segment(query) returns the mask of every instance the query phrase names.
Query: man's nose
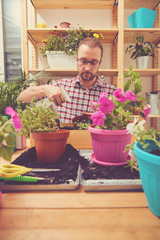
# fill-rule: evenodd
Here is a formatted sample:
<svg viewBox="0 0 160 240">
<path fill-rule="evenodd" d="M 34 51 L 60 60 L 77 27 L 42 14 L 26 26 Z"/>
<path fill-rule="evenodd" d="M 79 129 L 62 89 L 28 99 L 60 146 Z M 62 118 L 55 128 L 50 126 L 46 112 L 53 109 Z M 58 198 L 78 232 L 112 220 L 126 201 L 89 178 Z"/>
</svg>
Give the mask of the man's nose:
<svg viewBox="0 0 160 240">
<path fill-rule="evenodd" d="M 92 67 L 92 66 L 90 62 L 87 62 L 85 66 L 85 69 L 91 69 Z"/>
</svg>

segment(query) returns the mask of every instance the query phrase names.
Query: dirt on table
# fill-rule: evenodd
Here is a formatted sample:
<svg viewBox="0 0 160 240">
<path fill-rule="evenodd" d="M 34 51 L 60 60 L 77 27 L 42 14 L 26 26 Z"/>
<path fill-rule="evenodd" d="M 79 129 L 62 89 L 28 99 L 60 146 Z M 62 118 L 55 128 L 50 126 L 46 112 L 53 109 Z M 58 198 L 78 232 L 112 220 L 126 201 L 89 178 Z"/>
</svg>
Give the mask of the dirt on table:
<svg viewBox="0 0 160 240">
<path fill-rule="evenodd" d="M 24 175 L 27 176 L 40 177 L 45 178 L 44 180 L 40 180 L 37 182 L 22 182 L 8 181 L 0 180 L 0 183 L 9 184 L 69 184 L 71 180 L 75 181 L 77 179 L 77 175 L 79 164 L 79 152 L 75 149 L 69 144 L 68 144 L 65 151 L 63 155 L 57 162 L 48 164 L 38 164 L 36 156 L 36 152 L 35 147 L 29 149 L 23 153 L 14 161 L 11 163 L 31 168 L 60 169 L 60 171 L 44 172 L 30 172 Z"/>
<path fill-rule="evenodd" d="M 78 174 L 78 169 L 81 164 L 82 173 L 84 180 L 93 179 L 139 179 L 139 172 L 133 169 L 133 173 L 130 167 L 124 166 L 103 166 L 99 165 L 84 157 L 80 156 L 79 151 L 74 148 L 69 144 L 67 144 L 66 150 L 61 158 L 57 162 L 48 164 L 38 164 L 36 156 L 36 152 L 35 147 L 29 149 L 20 155 L 13 163 L 18 165 L 25 166 L 29 168 L 37 168 L 60 169 L 59 171 L 49 172 L 40 172 L 36 173 L 32 172 L 25 174 L 25 176 L 41 177 L 45 179 L 34 183 L 26 182 L 22 182 L 8 181 L 0 180 L 0 184 L 16 184 L 20 185 L 33 184 L 55 184 L 53 185 L 60 184 L 68 184 L 72 181 L 76 181 Z"/>
<path fill-rule="evenodd" d="M 93 162 L 90 160 L 86 160 L 86 159 L 81 157 L 80 159 L 80 163 L 83 171 L 82 175 L 83 175 L 84 180 L 95 179 L 139 179 L 139 172 L 134 169 L 131 172 L 131 168 L 126 165 L 120 166 L 102 166 Z"/>
</svg>

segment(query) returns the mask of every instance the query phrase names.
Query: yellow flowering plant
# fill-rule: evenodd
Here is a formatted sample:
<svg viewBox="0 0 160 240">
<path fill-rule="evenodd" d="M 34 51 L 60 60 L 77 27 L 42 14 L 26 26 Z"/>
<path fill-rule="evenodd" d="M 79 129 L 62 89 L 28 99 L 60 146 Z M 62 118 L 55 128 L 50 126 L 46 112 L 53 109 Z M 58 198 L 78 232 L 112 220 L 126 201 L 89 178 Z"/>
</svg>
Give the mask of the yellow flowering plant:
<svg viewBox="0 0 160 240">
<path fill-rule="evenodd" d="M 102 34 L 103 33 L 97 33 L 92 30 L 93 29 L 87 30 L 83 29 L 83 27 L 79 27 L 77 28 L 71 28 L 68 30 L 67 30 L 64 32 L 60 30 L 55 30 L 51 32 L 47 40 L 42 40 L 43 44 L 44 44 L 44 48 L 40 48 L 40 52 L 44 55 L 42 56 L 46 56 L 46 51 L 59 51 L 64 52 L 68 55 L 73 55 L 74 57 L 77 53 L 78 46 L 80 42 L 81 41 L 85 38 L 88 37 L 100 39 L 102 39 L 104 38 Z M 56 25 L 55 28 L 57 28 Z"/>
<path fill-rule="evenodd" d="M 71 55 L 77 55 L 77 51 L 79 43 L 85 38 L 89 37 L 92 38 L 102 39 L 104 38 L 102 34 L 100 32 L 99 34 L 90 29 L 89 31 L 85 30 L 81 27 L 74 29 L 69 29 L 67 32 L 67 36 L 66 34 L 65 39 L 64 46 L 65 44 L 64 50 L 66 54 Z"/>
</svg>

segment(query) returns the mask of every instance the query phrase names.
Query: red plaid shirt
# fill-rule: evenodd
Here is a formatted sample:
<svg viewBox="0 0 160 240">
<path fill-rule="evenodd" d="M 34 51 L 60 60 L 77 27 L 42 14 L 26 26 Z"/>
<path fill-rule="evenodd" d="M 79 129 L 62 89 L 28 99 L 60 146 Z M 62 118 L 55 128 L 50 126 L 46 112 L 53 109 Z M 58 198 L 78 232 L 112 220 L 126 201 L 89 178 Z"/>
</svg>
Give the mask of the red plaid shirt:
<svg viewBox="0 0 160 240">
<path fill-rule="evenodd" d="M 57 110 L 60 116 L 60 121 L 64 123 L 67 123 L 72 122 L 72 118 L 79 115 L 82 115 L 82 112 L 92 112 L 91 106 L 90 105 L 90 101 L 92 100 L 96 102 L 99 98 L 100 93 L 101 93 L 107 90 L 108 92 L 108 96 L 112 95 L 116 88 L 108 83 L 107 83 L 102 79 L 100 79 L 97 75 L 97 80 L 93 86 L 88 90 L 86 90 L 84 86 L 82 84 L 79 79 L 79 76 L 78 76 L 71 79 L 64 79 L 52 82 L 52 85 L 55 86 L 59 87 L 63 87 L 71 99 L 71 102 L 66 102 L 62 104 L 63 105 L 57 107 Z"/>
</svg>

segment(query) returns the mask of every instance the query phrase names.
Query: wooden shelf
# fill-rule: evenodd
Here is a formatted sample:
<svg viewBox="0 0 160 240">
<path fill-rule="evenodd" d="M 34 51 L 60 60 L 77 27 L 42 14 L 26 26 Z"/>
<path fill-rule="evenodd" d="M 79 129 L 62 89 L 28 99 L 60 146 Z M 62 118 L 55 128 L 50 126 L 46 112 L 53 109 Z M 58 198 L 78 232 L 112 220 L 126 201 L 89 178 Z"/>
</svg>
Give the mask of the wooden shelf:
<svg viewBox="0 0 160 240">
<path fill-rule="evenodd" d="M 140 0 L 142 1 L 138 0 L 132 0 L 134 1 L 128 0 L 124 0 L 124 5 L 125 9 L 137 9 L 141 7 L 149 8 L 152 9 L 156 6 L 159 1 L 157 0 Z M 122 0 L 118 0 L 120 1 Z"/>
<path fill-rule="evenodd" d="M 46 74 L 47 75 L 52 76 L 56 75 L 54 76 L 76 76 L 77 72 L 77 69 L 54 69 L 56 70 L 51 69 L 47 69 L 45 70 Z M 107 77 L 111 77 L 115 76 L 118 72 L 118 70 L 116 69 L 99 69 L 99 74 L 102 74 Z M 35 74 L 41 71 L 44 71 L 41 69 L 30 69 L 29 72 L 33 74 Z"/>
<path fill-rule="evenodd" d="M 160 115 L 148 115 L 148 118 L 160 118 Z"/>
<path fill-rule="evenodd" d="M 124 31 L 124 41 L 125 43 L 129 43 L 131 41 L 132 37 L 131 33 L 134 33 L 135 37 L 142 35 L 144 35 L 144 39 L 145 41 L 149 41 L 153 43 L 158 39 L 160 39 L 160 28 L 125 28 Z"/>
<path fill-rule="evenodd" d="M 160 73 L 160 69 L 133 69 L 133 71 L 139 72 L 140 76 L 143 77 L 149 77 L 158 76 Z M 128 70 L 129 69 L 124 69 L 124 72 L 127 72 Z"/>
<path fill-rule="evenodd" d="M 103 9 L 107 8 L 108 9 L 112 9 L 112 8 L 114 4 L 115 0 L 73 0 L 59 0 L 61 1 L 53 0 L 33 0 L 31 1 L 33 5 L 36 9 Z"/>
<path fill-rule="evenodd" d="M 30 29 L 28 28 L 27 30 L 28 34 L 35 43 L 42 43 L 42 39 L 43 40 L 47 39 L 49 35 L 50 35 L 52 31 L 56 30 L 60 30 L 60 31 L 64 32 L 64 36 L 67 29 L 61 28 L 34 28 Z M 118 33 L 118 29 L 116 28 L 114 29 L 91 29 L 94 31 L 98 33 L 102 33 L 104 37 L 104 39 L 101 39 L 102 42 L 107 43 L 113 43 L 113 42 L 116 37 Z M 86 31 L 90 31 L 90 29 L 86 29 Z"/>
<path fill-rule="evenodd" d="M 63 76 L 72 76 L 77 74 L 77 69 L 65 69 L 61 68 L 63 69 L 47 69 L 45 70 L 46 74 L 50 75 Z M 139 72 L 140 76 L 143 77 L 149 77 L 158 76 L 160 73 L 160 69 L 133 69 L 133 71 Z M 107 77 L 112 77 L 116 75 L 118 75 L 118 69 L 99 69 L 99 74 L 102 74 Z M 29 69 L 29 72 L 34 73 L 32 74 L 37 73 L 41 71 L 43 71 L 43 69 Z M 124 72 L 127 72 L 128 70 L 129 69 L 124 69 Z"/>
<path fill-rule="evenodd" d="M 115 2 L 116 3 L 118 1 L 112 0 L 73 0 L 75 1 L 69 0 L 63 0 L 59 1 L 53 0 L 31 0 L 31 1 L 33 5 L 36 9 L 104 9 L 104 8 L 108 9 L 112 9 Z M 124 0 L 124 5 L 126 9 L 137 9 L 141 7 L 144 7 L 152 9 L 155 7 L 158 2 L 158 0 L 134 0 L 135 1 L 128 0 Z M 122 0 L 118 0 L 120 1 Z"/>
<path fill-rule="evenodd" d="M 129 43 L 130 42 L 132 38 L 131 33 L 134 33 L 135 37 L 142 35 L 144 35 L 145 41 L 151 41 L 152 43 L 156 42 L 156 40 L 160 39 L 160 28 L 152 28 L 148 29 L 136 28 L 125 28 L 124 31 L 124 41 L 125 43 Z M 59 28 L 28 28 L 27 31 L 35 43 L 41 43 L 42 41 L 43 40 L 48 38 L 52 31 L 57 30 L 64 32 L 64 36 L 65 34 L 65 32 L 69 29 Z M 101 41 L 105 43 L 113 43 L 114 40 L 118 34 L 118 29 L 116 28 L 112 28 L 114 29 L 91 29 L 94 31 L 98 33 L 102 33 L 104 37 L 103 41 L 102 39 Z M 90 29 L 86 29 L 86 31 L 90 31 Z"/>
</svg>

